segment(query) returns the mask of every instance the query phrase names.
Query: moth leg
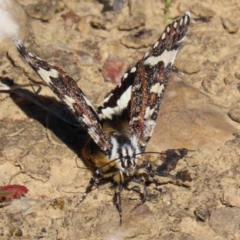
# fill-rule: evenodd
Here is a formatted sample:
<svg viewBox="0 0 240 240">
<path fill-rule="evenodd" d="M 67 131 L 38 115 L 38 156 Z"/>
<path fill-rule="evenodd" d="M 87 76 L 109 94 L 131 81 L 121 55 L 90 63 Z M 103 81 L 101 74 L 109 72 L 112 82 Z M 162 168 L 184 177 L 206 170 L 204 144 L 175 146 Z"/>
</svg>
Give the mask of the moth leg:
<svg viewBox="0 0 240 240">
<path fill-rule="evenodd" d="M 142 180 L 136 177 L 133 177 L 132 180 L 134 182 L 140 185 L 138 186 L 136 186 L 132 188 L 132 190 L 138 193 L 139 193 L 140 197 L 140 201 L 141 200 L 136 206 L 134 206 L 130 212 L 134 211 L 136 209 L 140 206 L 144 204 L 146 202 L 148 194 L 145 182 Z"/>
<path fill-rule="evenodd" d="M 154 172 L 152 169 L 152 165 L 148 161 L 144 161 L 143 163 L 137 166 L 137 175 L 134 176 L 130 179 L 134 182 L 138 184 L 138 186 L 134 186 L 134 187 L 130 189 L 136 192 L 140 195 L 140 203 L 137 204 L 131 211 L 131 212 L 135 210 L 137 208 L 145 203 L 147 199 L 148 195 L 147 189 L 146 186 L 146 182 L 150 180 L 149 179 L 154 177 Z M 140 171 L 143 170 L 142 172 Z"/>
<path fill-rule="evenodd" d="M 159 182 L 156 178 L 156 176 L 160 176 L 156 174 L 152 181 L 155 185 L 157 190 L 160 191 L 162 191 L 161 187 L 162 185 L 171 184 L 184 187 L 189 188 L 190 188 L 190 186 L 188 182 L 186 182 L 182 181 L 179 177 L 169 174 L 165 173 L 167 174 L 162 174 L 161 177 L 168 178 L 167 180 L 163 182 Z"/>
<path fill-rule="evenodd" d="M 116 206 L 119 213 L 120 219 L 120 227 L 122 223 L 122 204 L 121 197 L 121 193 L 123 189 L 123 187 L 122 182 L 119 182 L 116 188 L 115 196 L 114 198 L 114 202 Z"/>
<path fill-rule="evenodd" d="M 81 203 L 83 202 L 86 197 L 92 190 L 94 186 L 98 186 L 101 182 L 103 176 L 103 172 L 102 171 L 98 169 L 99 170 L 96 170 L 91 178 L 83 196 L 80 198 L 75 207 L 76 207 Z"/>
<path fill-rule="evenodd" d="M 144 161 L 143 163 L 137 166 L 137 171 L 141 169 L 146 170 L 146 171 L 139 174 L 138 175 L 138 176 L 143 175 L 145 176 L 143 177 L 148 177 L 149 179 L 149 177 L 153 178 L 155 174 L 155 172 L 153 171 L 151 163 L 147 161 Z"/>
</svg>

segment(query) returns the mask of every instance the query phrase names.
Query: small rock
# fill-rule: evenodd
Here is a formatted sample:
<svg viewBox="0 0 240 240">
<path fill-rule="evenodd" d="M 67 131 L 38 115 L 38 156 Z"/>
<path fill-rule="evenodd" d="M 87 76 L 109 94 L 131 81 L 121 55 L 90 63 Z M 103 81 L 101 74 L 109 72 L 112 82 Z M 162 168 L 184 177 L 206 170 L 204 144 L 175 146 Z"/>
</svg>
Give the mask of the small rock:
<svg viewBox="0 0 240 240">
<path fill-rule="evenodd" d="M 24 236 L 23 235 L 23 233 L 21 229 L 19 227 L 15 232 L 15 236 L 20 237 Z"/>
<path fill-rule="evenodd" d="M 239 209 L 240 205 L 240 197 L 239 199 L 240 192 L 238 186 L 232 183 L 236 180 L 234 179 L 232 179 L 232 182 L 222 189 L 224 190 L 221 200 L 222 204 L 227 205 L 225 206 L 238 207 Z M 226 182 L 225 183 L 226 185 Z"/>
<path fill-rule="evenodd" d="M 126 19 L 122 22 L 119 24 L 118 29 L 121 30 L 131 30 L 145 25 L 146 21 L 146 16 L 144 14 L 141 14 L 137 15 L 137 16 Z"/>
<path fill-rule="evenodd" d="M 231 109 L 228 113 L 228 115 L 232 120 L 237 122 L 240 123 L 240 108 L 235 108 Z"/>
<path fill-rule="evenodd" d="M 63 198 L 57 198 L 53 200 L 51 204 L 55 210 L 56 208 L 57 210 L 57 208 L 61 210 L 62 210 L 65 204 L 65 202 Z"/>
<path fill-rule="evenodd" d="M 100 52 L 101 51 L 97 51 L 96 53 L 95 51 L 94 57 L 93 55 L 94 61 L 97 61 L 98 62 L 102 60 L 102 56 Z"/>
<path fill-rule="evenodd" d="M 210 212 L 207 207 L 208 206 L 198 206 L 200 207 L 196 207 L 196 210 L 195 208 L 194 213 L 198 220 L 205 222 L 206 219 L 209 218 L 210 214 Z"/>
<path fill-rule="evenodd" d="M 239 223 L 240 221 L 240 209 L 235 207 L 231 208 L 221 208 L 217 209 L 211 213 L 210 222 L 209 222 L 212 229 L 219 235 L 223 237 L 223 239 L 239 239 L 240 237 Z"/>
<path fill-rule="evenodd" d="M 142 0 L 129 0 L 130 15 L 131 17 L 126 19 L 122 22 L 120 23 L 119 28 L 121 30 L 131 30 L 145 25 L 146 21 L 145 11 L 144 6 L 145 8 L 145 2 Z"/>
<path fill-rule="evenodd" d="M 68 25 L 72 25 L 74 23 L 78 22 L 79 18 L 78 15 L 77 15 L 73 12 L 71 11 L 69 11 L 65 13 L 61 15 L 61 16 Z"/>
<path fill-rule="evenodd" d="M 120 83 L 122 75 L 123 75 L 126 69 L 126 61 L 123 59 L 119 57 L 110 55 L 105 62 L 103 66 L 103 70 L 102 74 L 104 79 L 113 83 L 116 84 Z"/>
<path fill-rule="evenodd" d="M 203 89 L 207 92 L 211 92 L 209 91 L 211 88 L 211 81 L 209 79 L 205 78 L 204 78 L 202 82 L 202 85 Z"/>
<path fill-rule="evenodd" d="M 238 25 L 234 23 L 230 20 L 227 18 L 222 18 L 221 21 L 222 19 L 222 24 L 225 29 L 230 33 L 233 34 L 237 32 L 238 32 L 239 27 L 238 26 Z"/>
<path fill-rule="evenodd" d="M 215 73 L 211 74 L 207 75 L 209 76 L 203 77 L 202 84 L 203 89 L 207 92 L 210 93 L 216 94 L 216 93 L 219 89 L 219 84 L 215 80 L 217 76 Z"/>
<path fill-rule="evenodd" d="M 201 66 L 200 66 L 199 62 L 189 61 L 182 60 L 180 61 L 176 61 L 174 65 L 175 65 L 175 66 L 179 71 L 187 74 L 191 74 L 199 72 L 201 70 Z"/>
<path fill-rule="evenodd" d="M 82 65 L 89 66 L 93 65 L 94 62 L 92 56 L 88 55 L 85 55 L 81 57 L 80 60 L 80 64 Z"/>
<path fill-rule="evenodd" d="M 113 29 L 115 27 L 116 21 L 116 14 L 113 12 L 108 12 L 103 15 L 105 16 L 97 16 L 95 15 L 91 17 L 90 22 L 91 26 L 96 29 L 100 29 L 109 31 Z"/>
<path fill-rule="evenodd" d="M 233 83 L 234 81 L 234 76 L 233 78 L 232 74 L 229 74 L 226 78 L 225 76 L 223 80 L 226 85 L 229 85 Z"/>
<path fill-rule="evenodd" d="M 112 1 L 104 0 L 99 0 L 97 1 L 103 5 L 103 7 L 101 12 L 103 13 L 108 12 L 113 10 Z"/>
<path fill-rule="evenodd" d="M 104 21 L 104 19 L 98 16 L 96 16 L 91 19 L 91 23 L 92 27 L 98 29 L 102 29 L 106 30 L 107 29 L 106 26 L 106 21 Z"/>
<path fill-rule="evenodd" d="M 134 48 L 136 49 L 145 47 L 149 47 L 149 44 L 150 46 L 155 39 L 156 41 L 155 30 L 151 29 L 148 30 L 144 29 L 143 30 L 136 32 L 132 34 L 130 34 L 126 36 L 121 39 L 121 43 L 125 46 L 130 48 Z"/>
<path fill-rule="evenodd" d="M 133 16 L 142 15 L 140 14 L 145 12 L 145 1 L 143 0 L 129 0 L 130 15 Z"/>
<path fill-rule="evenodd" d="M 85 16 L 81 18 L 77 24 L 76 29 L 81 32 L 87 34 L 91 32 L 91 28 L 90 24 L 92 16 L 88 16 L 90 15 L 86 16 Z"/>
<path fill-rule="evenodd" d="M 237 71 L 234 75 L 234 77 L 240 80 L 240 73 L 237 73 Z"/>
<path fill-rule="evenodd" d="M 206 18 L 212 18 L 215 14 L 216 13 L 212 10 L 203 6 L 201 3 L 196 3 L 192 5 L 191 8 L 191 12 L 194 13 L 195 16 L 198 17 L 203 18 L 201 17 Z"/>
<path fill-rule="evenodd" d="M 114 0 L 113 5 L 113 9 L 116 11 L 121 11 L 122 10 L 124 5 L 124 1 L 122 0 Z"/>
<path fill-rule="evenodd" d="M 26 11 L 32 18 L 39 19 L 46 21 L 50 20 L 53 16 L 55 12 L 59 9 L 59 0 L 49 1 L 43 0 L 39 0 L 41 1 L 36 1 L 36 2 L 26 7 Z"/>
</svg>

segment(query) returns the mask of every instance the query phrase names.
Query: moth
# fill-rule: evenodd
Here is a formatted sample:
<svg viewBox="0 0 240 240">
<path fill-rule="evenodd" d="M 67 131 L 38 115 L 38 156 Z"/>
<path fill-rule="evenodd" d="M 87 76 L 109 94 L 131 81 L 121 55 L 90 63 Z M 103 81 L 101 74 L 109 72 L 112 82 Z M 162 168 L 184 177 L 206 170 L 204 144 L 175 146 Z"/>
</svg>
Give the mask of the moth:
<svg viewBox="0 0 240 240">
<path fill-rule="evenodd" d="M 121 83 L 106 96 L 101 107 L 95 109 L 73 79 L 65 72 L 61 68 L 52 65 L 38 57 L 28 52 L 24 46 L 18 39 L 14 38 L 13 40 L 19 52 L 24 59 L 40 77 L 65 104 L 89 135 L 89 139 L 81 151 L 81 155 L 87 163 L 93 174 L 84 194 L 77 204 L 81 203 L 92 190 L 94 186 L 99 185 L 102 181 L 110 179 L 116 185 L 115 200 L 115 204 L 119 212 L 121 225 L 122 219 L 121 191 L 132 181 L 139 185 L 143 188 L 140 205 L 146 201 L 147 195 L 145 182 L 152 181 L 157 185 L 157 181 L 154 178 L 156 172 L 150 163 L 143 158 L 144 151 L 153 133 L 160 106 L 162 102 L 163 96 L 172 68 L 173 63 L 182 41 L 184 40 L 190 21 L 190 13 L 186 12 L 182 17 L 167 26 L 159 38 L 152 46 L 148 52 L 132 67 L 128 69 L 121 79 Z"/>
</svg>

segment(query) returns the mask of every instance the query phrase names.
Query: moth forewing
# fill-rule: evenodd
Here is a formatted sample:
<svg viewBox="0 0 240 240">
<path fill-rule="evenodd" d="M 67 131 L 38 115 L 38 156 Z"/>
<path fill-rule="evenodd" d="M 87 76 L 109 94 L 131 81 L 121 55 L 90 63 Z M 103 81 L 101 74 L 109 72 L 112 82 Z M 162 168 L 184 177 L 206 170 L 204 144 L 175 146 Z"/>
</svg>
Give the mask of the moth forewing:
<svg viewBox="0 0 240 240">
<path fill-rule="evenodd" d="M 52 65 L 40 58 L 28 52 L 22 43 L 22 42 L 15 38 L 13 40 L 18 50 L 21 55 L 30 66 L 51 89 L 62 101 L 68 108 L 95 142 L 104 151 L 110 151 L 110 145 L 106 136 L 103 130 L 97 114 L 94 108 L 90 102 L 72 78 L 60 68 L 56 66 Z"/>
<path fill-rule="evenodd" d="M 185 37 L 190 21 L 190 13 L 186 12 L 184 16 L 168 25 L 160 37 L 152 46 L 150 50 L 142 59 L 139 64 L 140 67 L 136 70 L 136 77 L 133 83 L 130 112 L 130 120 L 129 124 L 130 132 L 138 137 L 139 143 L 142 147 L 145 147 L 152 136 L 159 110 L 163 97 L 163 96 L 169 77 L 173 63 L 181 43 Z"/>
</svg>

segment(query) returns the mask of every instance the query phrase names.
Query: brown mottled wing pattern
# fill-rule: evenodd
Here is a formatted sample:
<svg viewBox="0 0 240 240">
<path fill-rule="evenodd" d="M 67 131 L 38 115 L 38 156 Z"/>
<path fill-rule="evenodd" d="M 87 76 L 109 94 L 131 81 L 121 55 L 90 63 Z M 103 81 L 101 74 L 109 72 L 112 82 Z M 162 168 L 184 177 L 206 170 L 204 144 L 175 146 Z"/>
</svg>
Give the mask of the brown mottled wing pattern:
<svg viewBox="0 0 240 240">
<path fill-rule="evenodd" d="M 18 39 L 12 39 L 16 45 L 19 52 L 32 68 L 52 90 L 66 105 L 83 127 L 87 131 L 91 137 L 95 142 L 103 151 L 108 152 L 111 150 L 111 146 L 103 130 L 98 116 L 90 102 L 79 88 L 74 80 L 67 74 L 63 70 L 58 67 L 51 65 L 45 61 L 27 52 L 26 48 L 23 45 Z"/>
<path fill-rule="evenodd" d="M 139 63 L 136 71 L 131 93 L 130 118 L 129 127 L 130 133 L 137 136 L 140 147 L 144 148 L 152 136 L 163 95 L 172 67 L 175 58 L 180 45 L 186 34 L 190 20 L 190 13 L 186 11 L 186 14 L 182 17 L 166 27 L 164 31 L 156 43 L 152 47 L 149 52 L 146 53 L 144 57 Z"/>
</svg>

